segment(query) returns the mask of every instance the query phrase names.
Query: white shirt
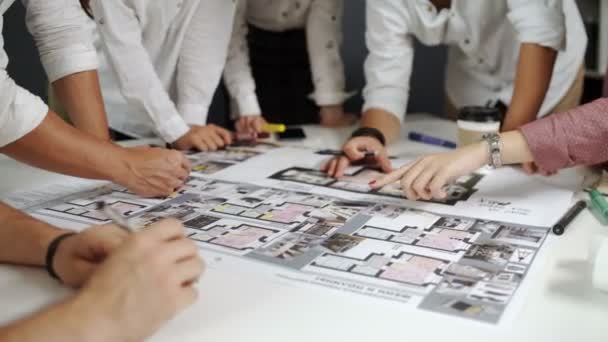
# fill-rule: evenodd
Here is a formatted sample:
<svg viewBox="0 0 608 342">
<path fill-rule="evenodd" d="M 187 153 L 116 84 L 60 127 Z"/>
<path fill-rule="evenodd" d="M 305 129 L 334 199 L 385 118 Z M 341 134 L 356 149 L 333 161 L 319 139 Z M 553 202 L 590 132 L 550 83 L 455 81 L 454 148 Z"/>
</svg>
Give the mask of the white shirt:
<svg viewBox="0 0 608 342">
<path fill-rule="evenodd" d="M 255 81 L 252 75 L 249 59 L 249 51 L 247 42 L 248 22 L 255 26 L 265 30 L 279 32 L 295 29 L 306 29 L 307 43 L 315 90 L 311 97 L 319 106 L 341 104 L 349 96 L 345 92 L 345 80 L 343 63 L 340 54 L 340 48 L 342 41 L 342 32 L 341 28 L 343 9 L 343 0 L 239 0 L 235 19 L 234 28 L 224 75 L 224 79 L 232 98 L 236 100 L 239 113 L 244 116 L 260 115 L 261 111 L 255 91 Z"/>
<path fill-rule="evenodd" d="M 414 54 L 413 41 L 414 36 L 426 45 L 444 44 L 449 45 L 446 86 L 447 94 L 455 106 L 474 105 L 483 105 L 490 100 L 500 100 L 509 105 L 513 93 L 520 43 L 533 43 L 559 51 L 550 86 L 539 114 L 544 115 L 556 106 L 572 85 L 583 62 L 587 41 L 586 35 L 580 14 L 573 0 L 452 0 L 452 7 L 438 12 L 429 0 L 367 0 L 367 29 L 366 40 L 370 52 L 365 65 L 367 84 L 364 92 L 365 102 L 364 110 L 375 108 L 383 109 L 403 119 L 408 101 L 409 85 Z"/>
<path fill-rule="evenodd" d="M 100 52 L 100 81 L 110 125 L 115 130 L 138 137 L 150 137 L 159 134 L 166 142 L 173 142 L 188 132 L 190 125 L 205 125 L 210 104 L 224 66 L 234 17 L 235 1 L 218 0 L 105 0 L 92 2 L 92 8 L 101 42 L 98 46 Z"/>
<path fill-rule="evenodd" d="M 70 0 L 22 0 L 26 10 L 26 24 L 35 41 L 38 48 L 42 63 L 47 73 L 48 78 L 52 82 L 74 73 L 96 69 L 97 65 L 96 53 L 91 43 L 90 32 L 83 29 L 86 17 L 78 1 Z M 0 36 L 0 148 L 19 139 L 37 127 L 48 113 L 48 108 L 41 99 L 19 86 L 11 79 L 6 70 L 9 60 L 4 48 L 4 40 Z M 15 0 L 0 0 L 0 16 L 4 14 Z M 0 30 L 3 25 L 3 17 L 0 17 Z"/>
</svg>

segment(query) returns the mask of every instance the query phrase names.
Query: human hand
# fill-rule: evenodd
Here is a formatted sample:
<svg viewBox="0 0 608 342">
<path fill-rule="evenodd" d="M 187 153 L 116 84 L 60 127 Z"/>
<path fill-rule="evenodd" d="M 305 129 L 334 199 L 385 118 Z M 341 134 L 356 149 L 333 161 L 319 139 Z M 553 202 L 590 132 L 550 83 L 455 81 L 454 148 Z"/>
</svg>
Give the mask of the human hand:
<svg viewBox="0 0 608 342">
<path fill-rule="evenodd" d="M 96 312 L 103 314 L 98 320 L 103 333 L 108 335 L 105 340 L 114 341 L 141 341 L 152 334 L 165 322 L 196 300 L 198 293 L 194 285 L 204 271 L 204 264 L 194 243 L 185 237 L 183 227 L 177 220 L 165 220 L 150 226 L 128 238 L 126 242 L 113 252 L 92 276 L 80 294 L 81 301 L 95 308 Z"/>
<path fill-rule="evenodd" d="M 232 143 L 232 134 L 227 130 L 213 124 L 209 124 L 205 126 L 192 125 L 190 131 L 171 144 L 179 150 L 189 150 L 194 149 L 205 152 L 210 151 L 215 151 Z"/>
<path fill-rule="evenodd" d="M 462 176 L 469 174 L 487 164 L 489 157 L 489 152 L 484 143 L 479 143 L 461 148 L 451 152 L 431 155 L 419 159 L 377 180 L 370 183 L 370 187 L 374 190 L 381 188 L 386 185 L 399 181 L 405 196 L 411 200 L 419 200 L 417 199 L 429 200 L 433 198 L 442 199 L 448 196 L 443 187 Z"/>
<path fill-rule="evenodd" d="M 350 113 L 345 113 L 343 109 L 342 105 L 330 105 L 321 107 L 320 112 L 320 125 L 327 127 L 341 127 L 353 125 L 356 122 L 357 118 L 354 114 Z"/>
<path fill-rule="evenodd" d="M 134 148 L 125 148 L 121 150 L 124 154 L 122 158 L 126 167 L 114 171 L 115 175 L 111 179 L 116 183 L 124 186 L 135 194 L 146 197 L 158 197 L 167 196 L 174 192 L 177 188 L 181 187 L 187 179 L 191 169 L 191 163 L 184 154 L 178 151 L 160 148 L 140 147 Z"/>
<path fill-rule="evenodd" d="M 383 172 L 391 172 L 392 168 L 388 156 L 386 149 L 378 139 L 371 137 L 364 136 L 360 137 L 351 138 L 343 147 L 344 156 L 335 157 L 322 166 L 322 170 L 332 177 L 339 178 L 343 176 L 345 171 L 352 163 L 363 162 L 373 165 L 377 165 L 381 168 Z M 375 155 L 371 156 L 366 156 L 365 152 L 375 152 Z"/>
<path fill-rule="evenodd" d="M 94 227 L 72 236 L 62 241 L 58 247 L 53 262 L 53 268 L 61 281 L 66 285 L 75 288 L 79 287 L 90 278 L 91 275 L 96 269 L 105 259 L 109 255 L 127 239 L 128 233 L 114 225 L 108 225 Z"/>
<path fill-rule="evenodd" d="M 268 123 L 260 114 L 255 116 L 243 116 L 237 121 L 235 126 L 237 133 L 244 134 L 255 134 L 263 132 L 263 126 Z"/>
</svg>

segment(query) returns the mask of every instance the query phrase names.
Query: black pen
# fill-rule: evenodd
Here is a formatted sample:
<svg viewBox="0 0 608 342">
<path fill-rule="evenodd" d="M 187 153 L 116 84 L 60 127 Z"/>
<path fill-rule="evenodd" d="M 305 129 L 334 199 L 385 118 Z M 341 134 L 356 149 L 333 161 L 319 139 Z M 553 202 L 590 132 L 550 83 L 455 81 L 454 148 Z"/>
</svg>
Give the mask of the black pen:
<svg viewBox="0 0 608 342">
<path fill-rule="evenodd" d="M 565 215 L 555 224 L 552 230 L 554 234 L 559 236 L 563 234 L 567 226 L 576 218 L 579 213 L 587 207 L 586 201 L 579 201 L 567 211 Z"/>
<path fill-rule="evenodd" d="M 325 150 L 318 151 L 317 154 L 323 155 L 340 156 L 345 156 L 345 155 L 344 151 L 340 150 L 325 149 Z M 366 157 L 370 157 L 378 155 L 378 151 L 365 151 L 363 152 L 365 156 Z"/>
</svg>

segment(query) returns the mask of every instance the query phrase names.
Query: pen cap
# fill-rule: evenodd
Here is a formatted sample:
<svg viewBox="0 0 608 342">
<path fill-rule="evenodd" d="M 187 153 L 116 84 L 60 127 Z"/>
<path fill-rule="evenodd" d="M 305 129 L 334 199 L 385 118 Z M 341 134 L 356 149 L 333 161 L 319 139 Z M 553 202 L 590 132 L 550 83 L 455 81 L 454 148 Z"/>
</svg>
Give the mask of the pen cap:
<svg viewBox="0 0 608 342">
<path fill-rule="evenodd" d="M 591 202 L 596 208 L 605 219 L 608 219 L 608 203 L 602 194 L 598 191 L 594 189 L 590 193 Z"/>
</svg>

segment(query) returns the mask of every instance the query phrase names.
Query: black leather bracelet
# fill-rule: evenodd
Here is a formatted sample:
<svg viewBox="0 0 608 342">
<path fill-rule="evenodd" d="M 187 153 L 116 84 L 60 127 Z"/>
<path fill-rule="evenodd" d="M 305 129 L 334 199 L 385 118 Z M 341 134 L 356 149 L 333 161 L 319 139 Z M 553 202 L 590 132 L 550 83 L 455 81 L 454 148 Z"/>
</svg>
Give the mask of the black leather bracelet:
<svg viewBox="0 0 608 342">
<path fill-rule="evenodd" d="M 54 258 L 58 248 L 62 241 L 68 238 L 77 234 L 78 233 L 65 233 L 57 237 L 50 243 L 46 253 L 45 268 L 48 273 L 51 277 L 61 281 L 61 280 L 55 271 L 53 265 Z"/>
<path fill-rule="evenodd" d="M 386 144 L 386 139 L 383 133 L 377 129 L 376 128 L 366 127 L 361 127 L 356 130 L 352 133 L 351 138 L 359 137 L 363 137 L 366 136 L 376 138 L 384 147 Z"/>
</svg>

